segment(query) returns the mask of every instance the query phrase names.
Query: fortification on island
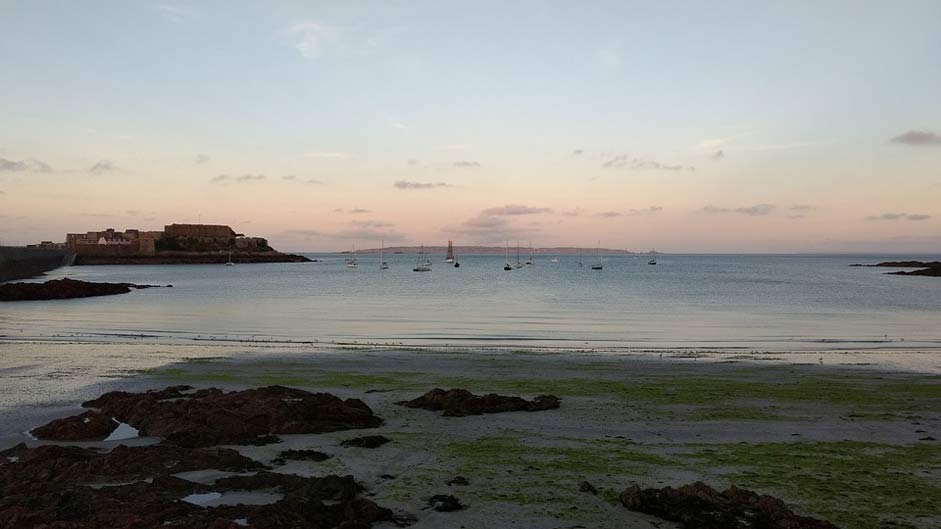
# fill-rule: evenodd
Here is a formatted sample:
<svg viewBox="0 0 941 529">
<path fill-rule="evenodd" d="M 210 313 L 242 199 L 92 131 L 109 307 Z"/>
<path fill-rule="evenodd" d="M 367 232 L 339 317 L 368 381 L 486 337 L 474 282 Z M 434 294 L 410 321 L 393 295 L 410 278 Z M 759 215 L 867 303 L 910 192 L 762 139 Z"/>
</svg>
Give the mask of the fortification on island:
<svg viewBox="0 0 941 529">
<path fill-rule="evenodd" d="M 64 243 L 43 242 L 32 246 L 39 248 L 59 248 L 75 253 L 75 265 L 103 264 L 186 264 L 226 262 L 230 258 L 235 262 L 291 262 L 308 260 L 301 256 L 280 253 L 271 248 L 265 238 L 248 236 L 237 232 L 227 225 L 173 223 L 164 226 L 163 231 L 149 231 L 130 228 L 120 232 L 112 227 L 102 230 L 67 234 Z"/>
</svg>

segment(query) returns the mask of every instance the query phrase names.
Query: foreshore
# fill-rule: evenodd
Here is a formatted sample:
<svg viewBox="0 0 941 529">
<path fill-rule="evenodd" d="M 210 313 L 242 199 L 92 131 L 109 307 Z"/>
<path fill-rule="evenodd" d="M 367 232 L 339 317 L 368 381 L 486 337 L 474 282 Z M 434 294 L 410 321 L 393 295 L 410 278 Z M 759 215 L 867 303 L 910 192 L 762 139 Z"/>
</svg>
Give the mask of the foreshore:
<svg viewBox="0 0 941 529">
<path fill-rule="evenodd" d="M 37 363 L 57 358 L 45 380 L 31 380 L 30 367 L 0 371 L 10 391 L 3 402 L 0 449 L 28 439 L 20 432 L 80 411 L 77 404 L 114 388 L 135 391 L 185 384 L 200 388 L 241 389 L 280 385 L 363 400 L 385 422 L 363 434 L 387 436 L 393 442 L 375 449 L 337 449 L 350 432 L 281 436 L 279 444 L 235 447 L 244 455 L 267 464 L 286 449 L 314 449 L 334 456 L 322 462 L 292 462 L 274 471 L 307 475 L 350 474 L 366 486 L 370 499 L 383 506 L 417 515 L 416 527 L 491 527 L 515 525 L 529 527 L 650 527 L 655 518 L 626 510 L 615 498 L 632 483 L 645 487 L 677 486 L 701 480 L 721 489 L 730 483 L 781 498 L 797 511 L 833 522 L 840 527 L 876 528 L 893 521 L 897 527 L 935 527 L 940 518 L 930 505 L 941 504 L 941 444 L 941 394 L 941 375 L 923 372 L 850 365 L 824 365 L 808 354 L 803 362 L 726 357 L 721 359 L 677 353 L 623 355 L 525 351 L 457 352 L 359 349 L 343 350 L 108 344 L 0 344 L 8 353 L 37 356 Z M 439 413 L 396 406 L 435 387 L 527 397 L 553 393 L 562 399 L 560 409 L 530 413 L 516 412 L 467 417 L 441 417 Z M 454 494 L 467 508 L 450 514 L 424 510 L 430 495 Z M 88 373 L 83 357 L 113 358 L 109 372 Z M 61 399 L 37 397 L 35 386 L 57 385 Z M 599 490 L 598 496 L 578 490 L 584 480 Z M 456 476 L 467 477 L 468 485 L 447 485 Z M 938 365 L 936 353 L 922 353 L 934 358 L 925 365 Z M 843 364 L 860 363 L 845 355 Z"/>
</svg>

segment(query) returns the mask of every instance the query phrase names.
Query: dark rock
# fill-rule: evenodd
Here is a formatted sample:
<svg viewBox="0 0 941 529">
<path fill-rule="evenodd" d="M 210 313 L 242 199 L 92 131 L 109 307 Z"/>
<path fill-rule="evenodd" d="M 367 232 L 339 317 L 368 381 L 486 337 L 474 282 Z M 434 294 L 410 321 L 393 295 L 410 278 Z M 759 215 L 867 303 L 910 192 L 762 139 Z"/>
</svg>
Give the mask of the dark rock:
<svg viewBox="0 0 941 529">
<path fill-rule="evenodd" d="M 413 408 L 418 408 L 435 411 L 444 410 L 443 415 L 456 417 L 513 411 L 539 411 L 559 408 L 561 399 L 552 395 L 541 395 L 530 401 L 517 397 L 511 397 L 492 394 L 477 396 L 464 389 L 453 389 L 446 391 L 438 387 L 411 401 L 402 401 L 397 404 Z"/>
<path fill-rule="evenodd" d="M 904 271 L 888 272 L 888 274 L 893 275 L 918 276 L 941 277 L 941 265 L 937 266 L 933 266 L 926 268 L 909 271 Z"/>
<path fill-rule="evenodd" d="M 436 511 L 443 512 L 450 512 L 464 509 L 464 507 L 458 499 L 451 495 L 434 495 L 429 500 L 429 506 Z"/>
<path fill-rule="evenodd" d="M 732 486 L 722 493 L 703 483 L 697 482 L 675 489 L 668 487 L 661 489 L 642 489 L 635 485 L 625 490 L 620 496 L 620 501 L 626 508 L 679 523 L 683 529 L 837 529 L 828 522 L 795 514 L 779 499 Z"/>
<path fill-rule="evenodd" d="M 330 455 L 314 450 L 295 450 L 291 450 L 281 451 L 278 456 L 280 459 L 293 460 L 299 460 L 314 461 L 318 462 L 323 461 L 331 457 Z"/>
<path fill-rule="evenodd" d="M 579 492 L 589 493 L 594 495 L 598 495 L 598 490 L 590 483 L 587 481 L 583 481 L 579 487 Z"/>
<path fill-rule="evenodd" d="M 89 411 L 75 416 L 55 420 L 43 426 L 34 429 L 29 433 L 39 439 L 48 440 L 71 441 L 94 440 L 101 440 L 106 438 L 117 428 L 118 423 L 110 417 L 95 411 Z"/>
<path fill-rule="evenodd" d="M 392 440 L 380 435 L 374 435 L 372 436 L 366 436 L 349 439 L 341 442 L 341 446 L 349 447 L 370 448 L 376 448 L 389 442 Z"/>
<path fill-rule="evenodd" d="M 379 476 L 381 479 L 392 480 L 396 479 L 396 477 L 395 475 L 387 474 L 383 474 Z"/>
<path fill-rule="evenodd" d="M 351 476 L 312 478 L 261 471 L 254 475 L 223 478 L 208 486 L 173 477 L 172 473 L 208 468 L 240 472 L 260 469 L 262 465 L 227 449 L 192 449 L 162 445 L 130 448 L 121 446 L 108 453 L 74 447 L 43 446 L 31 449 L 21 445 L 11 450 L 21 459 L 16 465 L 0 465 L 0 528 L 95 529 L 156 529 L 170 526 L 188 529 L 236 529 L 235 519 L 246 519 L 251 527 L 262 529 L 300 527 L 317 529 L 336 528 L 369 528 L 374 521 L 393 521 L 393 513 L 360 496 L 362 489 Z M 284 498 L 269 505 L 242 505 L 202 508 L 179 500 L 189 494 L 233 490 L 256 491 L 277 490 Z M 88 487 L 95 482 L 112 484 L 104 487 Z"/>
<path fill-rule="evenodd" d="M 450 486 L 455 485 L 465 486 L 469 485 L 469 481 L 466 477 L 462 476 L 457 476 L 449 480 L 445 483 Z"/>
<path fill-rule="evenodd" d="M 920 438 L 919 441 L 936 441 L 935 437 L 927 436 L 926 437 Z"/>
<path fill-rule="evenodd" d="M 316 393 L 280 386 L 272 386 L 241 391 L 226 392 L 214 388 L 191 392 L 189 386 L 174 386 L 162 390 L 142 393 L 111 392 L 91 401 L 85 402 L 82 406 L 99 409 L 101 413 L 137 428 L 143 436 L 165 437 L 164 443 L 187 447 L 198 447 L 222 444 L 247 444 L 260 445 L 280 442 L 275 434 L 309 434 L 378 427 L 382 422 L 365 403 L 357 399 L 343 400 L 328 393 Z"/>
<path fill-rule="evenodd" d="M 156 285 L 139 285 L 128 283 L 102 283 L 88 282 L 65 278 L 57 280 L 50 280 L 43 283 L 12 283 L 0 284 L 0 301 L 19 301 L 68 299 L 112 295 L 127 293 L 134 289 L 154 288 Z"/>
</svg>

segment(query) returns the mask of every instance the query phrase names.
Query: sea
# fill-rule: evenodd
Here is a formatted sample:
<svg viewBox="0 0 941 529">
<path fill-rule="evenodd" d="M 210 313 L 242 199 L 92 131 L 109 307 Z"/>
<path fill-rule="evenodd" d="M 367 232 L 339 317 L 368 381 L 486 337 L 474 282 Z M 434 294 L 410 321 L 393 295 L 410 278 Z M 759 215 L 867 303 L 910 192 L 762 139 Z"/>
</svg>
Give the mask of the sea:
<svg viewBox="0 0 941 529">
<path fill-rule="evenodd" d="M 113 296 L 59 301 L 0 303 L 0 341 L 84 342 L 223 343 L 385 345 L 425 347 L 589 349 L 606 350 L 743 350 L 747 351 L 934 350 L 941 348 L 941 279 L 929 277 L 888 275 L 891 269 L 849 266 L 898 259 L 940 260 L 940 255 L 658 255 L 656 265 L 648 265 L 648 256 L 614 255 L 607 256 L 537 255 L 533 265 L 505 272 L 503 255 L 461 255 L 459 269 L 445 262 L 444 255 L 431 255 L 432 271 L 414 272 L 415 254 L 387 254 L 388 270 L 379 270 L 378 255 L 358 255 L 356 268 L 346 267 L 344 254 L 305 254 L 316 262 L 275 264 L 87 266 L 61 268 L 33 281 L 67 277 L 79 280 L 171 285 Z M 603 270 L 593 270 L 590 265 L 603 261 Z"/>
</svg>

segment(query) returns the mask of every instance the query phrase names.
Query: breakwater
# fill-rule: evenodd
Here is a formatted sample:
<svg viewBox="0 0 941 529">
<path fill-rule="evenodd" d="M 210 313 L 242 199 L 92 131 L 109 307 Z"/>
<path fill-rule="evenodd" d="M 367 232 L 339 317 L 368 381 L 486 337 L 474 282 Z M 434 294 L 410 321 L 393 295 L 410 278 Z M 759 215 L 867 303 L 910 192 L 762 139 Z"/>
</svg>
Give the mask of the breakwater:
<svg viewBox="0 0 941 529">
<path fill-rule="evenodd" d="M 32 277 L 62 266 L 69 266 L 74 259 L 74 253 L 61 249 L 13 247 L 0 246 L 0 282 Z"/>
</svg>

